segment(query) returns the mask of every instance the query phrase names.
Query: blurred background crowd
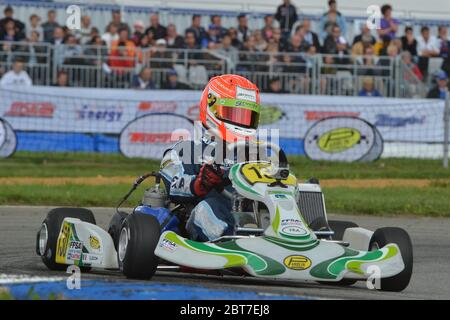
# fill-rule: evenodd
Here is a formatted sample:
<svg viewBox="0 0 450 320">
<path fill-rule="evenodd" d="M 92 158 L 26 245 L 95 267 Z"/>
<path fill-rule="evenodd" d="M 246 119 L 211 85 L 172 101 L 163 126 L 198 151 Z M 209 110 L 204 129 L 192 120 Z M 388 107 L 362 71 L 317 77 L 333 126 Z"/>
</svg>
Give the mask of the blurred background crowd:
<svg viewBox="0 0 450 320">
<path fill-rule="evenodd" d="M 426 96 L 439 99 L 448 85 L 447 79 L 450 69 L 448 25 L 439 25 L 436 34 L 427 26 L 402 26 L 395 16 L 393 7 L 388 4 L 381 6 L 382 17 L 379 30 L 370 30 L 365 23 L 361 23 L 359 33 L 350 37 L 347 23 L 335 0 L 327 1 L 328 9 L 314 22 L 300 15 L 297 7 L 289 0 L 284 0 L 273 13 L 265 15 L 262 28 L 250 29 L 246 13 L 238 14 L 233 26 L 224 27 L 221 15 L 206 16 L 197 14 L 192 15 L 189 27 L 180 31 L 174 23 L 163 25 L 157 12 L 150 14 L 147 20 L 125 21 L 120 10 L 112 10 L 110 21 L 103 31 L 89 15 L 81 15 L 81 29 L 73 30 L 57 22 L 57 11 L 49 9 L 45 17 L 35 14 L 25 17 L 16 15 L 13 6 L 7 6 L 0 21 L 0 84 L 40 85 L 156 89 L 199 89 L 212 76 L 230 71 L 252 78 L 265 92 L 280 93 L 328 94 L 371 96 Z"/>
</svg>

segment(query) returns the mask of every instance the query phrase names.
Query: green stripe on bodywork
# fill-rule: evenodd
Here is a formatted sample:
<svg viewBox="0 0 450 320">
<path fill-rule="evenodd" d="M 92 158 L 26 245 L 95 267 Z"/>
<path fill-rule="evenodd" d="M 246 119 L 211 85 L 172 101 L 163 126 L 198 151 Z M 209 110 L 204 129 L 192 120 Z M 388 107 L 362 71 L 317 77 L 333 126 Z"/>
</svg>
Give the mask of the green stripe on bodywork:
<svg viewBox="0 0 450 320">
<path fill-rule="evenodd" d="M 277 205 L 276 209 L 276 213 L 273 221 L 272 224 L 273 231 L 276 233 L 278 232 L 278 230 L 280 223 L 280 215 L 279 208 Z"/>
<path fill-rule="evenodd" d="M 296 251 L 306 251 L 310 250 L 319 245 L 320 242 L 317 240 L 312 240 L 307 242 L 299 243 L 295 243 L 279 239 L 280 238 L 269 237 L 267 236 L 263 238 L 265 240 L 279 246 L 289 250 Z"/>
<path fill-rule="evenodd" d="M 232 175 L 233 179 L 232 179 L 234 183 L 236 183 L 238 186 L 247 191 L 257 195 L 261 195 L 252 189 L 248 187 L 238 179 L 237 171 L 240 165 L 236 165 L 232 167 L 230 171 Z"/>
<path fill-rule="evenodd" d="M 315 277 L 317 278 L 326 279 L 335 279 L 338 277 L 337 276 L 328 272 L 328 266 L 337 260 L 341 258 L 352 256 L 355 256 L 359 254 L 359 252 L 348 248 L 343 247 L 344 251 L 344 254 L 336 258 L 329 259 L 318 264 L 314 267 L 311 269 L 310 274 Z"/>
</svg>

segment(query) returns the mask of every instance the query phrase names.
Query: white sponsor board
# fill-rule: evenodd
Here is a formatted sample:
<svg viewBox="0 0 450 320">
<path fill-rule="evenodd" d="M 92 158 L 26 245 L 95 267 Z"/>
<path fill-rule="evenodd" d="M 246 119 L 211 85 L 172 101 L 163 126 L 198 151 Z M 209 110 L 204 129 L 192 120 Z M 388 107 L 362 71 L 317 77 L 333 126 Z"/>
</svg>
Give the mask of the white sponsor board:
<svg viewBox="0 0 450 320">
<path fill-rule="evenodd" d="M 183 140 L 191 140 L 194 136 L 194 127 L 192 121 L 185 117 L 179 115 L 167 114 L 151 114 L 140 117 L 128 124 L 121 133 L 120 138 L 120 151 L 127 157 L 131 158 L 136 157 L 152 159 L 160 159 L 164 152 L 178 141 Z"/>
<path fill-rule="evenodd" d="M 8 120 L 15 130 L 31 131 L 96 133 L 119 134 L 128 123 L 138 117 L 150 113 L 173 113 L 185 116 L 196 121 L 198 117 L 198 106 L 201 91 L 128 90 L 39 87 L 32 87 L 20 90 L 0 89 L 0 116 Z M 261 100 L 264 114 L 261 128 L 280 128 L 280 138 L 303 139 L 311 125 L 324 118 L 335 116 L 349 116 L 361 118 L 376 126 L 384 140 L 388 142 L 424 142 L 443 143 L 443 122 L 444 102 L 438 100 L 402 99 L 358 97 L 318 96 L 262 94 Z"/>
</svg>

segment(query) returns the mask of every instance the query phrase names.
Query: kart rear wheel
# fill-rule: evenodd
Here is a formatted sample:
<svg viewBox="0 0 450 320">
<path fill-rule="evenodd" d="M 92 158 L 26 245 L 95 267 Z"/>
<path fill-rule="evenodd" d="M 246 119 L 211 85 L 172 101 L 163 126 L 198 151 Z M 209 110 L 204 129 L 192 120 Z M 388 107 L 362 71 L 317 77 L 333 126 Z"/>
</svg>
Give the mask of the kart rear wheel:
<svg viewBox="0 0 450 320">
<path fill-rule="evenodd" d="M 349 221 L 328 220 L 328 224 L 331 230 L 335 232 L 332 238 L 333 240 L 342 241 L 346 229 L 355 227 L 359 227 L 356 223 Z M 337 282 L 321 282 L 319 283 L 323 284 L 338 286 L 350 286 L 356 283 L 358 281 L 354 279 L 343 279 Z"/>
<path fill-rule="evenodd" d="M 375 250 L 381 248 L 390 243 L 393 243 L 397 244 L 400 250 L 403 261 L 405 265 L 405 269 L 397 275 L 387 278 L 382 278 L 380 281 L 380 286 L 379 290 L 384 291 L 390 291 L 399 292 L 404 290 L 408 285 L 412 276 L 413 266 L 413 252 L 412 243 L 409 234 L 403 229 L 395 227 L 383 227 L 385 228 L 380 228 L 375 231 L 371 238 L 369 250 Z"/>
<path fill-rule="evenodd" d="M 48 269 L 61 271 L 67 269 L 67 265 L 56 263 L 56 251 L 57 241 L 61 228 L 62 223 L 65 218 L 77 218 L 81 220 L 95 225 L 96 223 L 95 218 L 91 210 L 83 208 L 55 208 L 48 212 L 46 219 L 43 222 L 40 229 L 37 234 L 36 247 L 36 253 L 41 256 L 42 261 L 46 265 Z M 90 267 L 80 267 L 81 271 L 86 272 L 90 270 Z"/>
<path fill-rule="evenodd" d="M 155 273 L 160 259 L 154 253 L 155 249 L 160 237 L 161 232 L 160 223 L 152 216 L 138 213 L 134 213 L 127 216 L 122 225 L 120 232 L 117 252 L 119 264 L 121 270 L 127 278 L 149 280 Z"/>
</svg>

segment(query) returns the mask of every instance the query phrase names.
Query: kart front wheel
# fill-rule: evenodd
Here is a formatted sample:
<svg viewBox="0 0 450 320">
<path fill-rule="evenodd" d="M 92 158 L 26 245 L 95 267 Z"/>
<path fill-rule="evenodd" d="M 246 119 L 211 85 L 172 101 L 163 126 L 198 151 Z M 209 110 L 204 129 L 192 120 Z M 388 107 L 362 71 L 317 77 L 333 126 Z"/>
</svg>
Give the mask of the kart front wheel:
<svg viewBox="0 0 450 320">
<path fill-rule="evenodd" d="M 126 217 L 122 225 L 120 232 L 117 252 L 120 269 L 127 278 L 149 280 L 155 273 L 159 262 L 159 258 L 154 253 L 157 244 L 161 233 L 159 222 L 153 216 L 137 213 L 133 213 Z"/>
<path fill-rule="evenodd" d="M 37 234 L 36 245 L 36 252 L 40 257 L 49 270 L 67 270 L 67 265 L 56 263 L 56 252 L 57 242 L 61 228 L 61 226 L 65 218 L 77 218 L 81 220 L 95 225 L 96 223 L 95 218 L 91 210 L 83 208 L 55 208 L 48 212 L 47 216 L 43 222 Z M 85 272 L 91 269 L 88 267 L 81 267 L 80 269 Z"/>
<path fill-rule="evenodd" d="M 378 228 L 371 237 L 369 250 L 376 250 L 381 248 L 390 243 L 398 244 L 405 267 L 403 271 L 396 275 L 388 278 L 384 278 L 380 279 L 380 286 L 379 290 L 384 291 L 390 291 L 399 292 L 404 290 L 408 285 L 412 276 L 413 266 L 413 252 L 412 243 L 409 234 L 404 229 L 393 227 L 387 227 L 383 228 Z"/>
</svg>

